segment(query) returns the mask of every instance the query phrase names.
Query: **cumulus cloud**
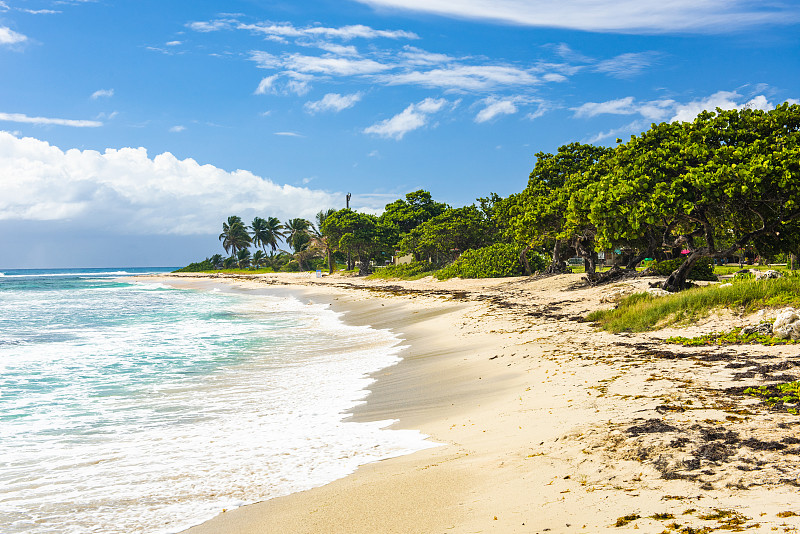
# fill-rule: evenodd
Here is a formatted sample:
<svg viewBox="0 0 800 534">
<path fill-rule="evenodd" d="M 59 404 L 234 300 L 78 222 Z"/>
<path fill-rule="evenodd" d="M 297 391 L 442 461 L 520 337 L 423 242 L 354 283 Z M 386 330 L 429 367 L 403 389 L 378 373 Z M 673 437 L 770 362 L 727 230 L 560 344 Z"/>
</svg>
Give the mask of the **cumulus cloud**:
<svg viewBox="0 0 800 534">
<path fill-rule="evenodd" d="M 427 124 L 431 115 L 440 111 L 447 105 L 448 101 L 444 99 L 437 99 L 428 98 L 416 104 L 411 104 L 402 112 L 388 119 L 384 120 L 364 129 L 364 133 L 376 135 L 380 137 L 398 140 L 402 139 L 406 133 L 421 128 Z"/>
<path fill-rule="evenodd" d="M 27 41 L 27 37 L 24 35 L 16 32 L 5 26 L 0 26 L 0 45 L 12 45 L 22 43 Z"/>
<path fill-rule="evenodd" d="M 91 100 L 96 100 L 102 97 L 112 97 L 114 94 L 114 89 L 102 89 L 95 91 L 91 96 Z"/>
<path fill-rule="evenodd" d="M 766 9 L 762 2 L 754 0 L 673 0 L 666 2 L 649 2 L 645 5 L 639 0 L 596 1 L 592 0 L 501 0 L 356 0 L 362 3 L 381 8 L 394 8 L 431 13 L 458 18 L 488 19 L 518 25 L 561 28 L 600 32 L 639 33 L 693 32 L 700 33 L 715 33 L 733 31 L 761 25 L 782 25 L 796 23 L 800 18 L 800 7 L 795 3 L 772 3 Z"/>
<path fill-rule="evenodd" d="M 102 122 L 91 120 L 79 120 L 41 117 L 31 117 L 24 114 L 12 113 L 6 113 L 0 112 L 0 121 L 4 121 L 42 125 L 51 125 L 77 127 L 99 127 L 103 125 Z"/>
<path fill-rule="evenodd" d="M 479 112 L 475 118 L 475 123 L 481 123 L 489 121 L 500 115 L 508 115 L 517 113 L 518 109 L 516 105 L 516 99 L 510 98 L 501 99 L 496 97 L 489 97 L 482 102 L 486 106 Z"/>
<path fill-rule="evenodd" d="M 278 184 L 243 170 L 229 172 L 210 165 L 202 165 L 192 159 L 180 160 L 168 152 L 150 158 L 144 148 L 108 149 L 104 152 L 71 149 L 65 151 L 35 138 L 19 138 L 7 132 L 0 133 L 0 221 L 57 221 L 124 234 L 141 235 L 165 234 L 182 235 L 214 234 L 219 232 L 219 223 L 233 212 L 248 220 L 254 216 L 301 217 L 312 218 L 321 206 L 337 205 L 341 194 Z"/>
<path fill-rule="evenodd" d="M 725 110 L 740 109 L 747 108 L 758 109 L 766 111 L 774 107 L 763 95 L 759 95 L 746 102 L 741 103 L 737 103 L 743 96 L 735 92 L 725 91 L 719 91 L 708 97 L 677 106 L 675 115 L 670 120 L 670 122 L 679 121 L 690 122 L 694 120 L 699 113 L 705 110 L 714 111 L 717 107 Z"/>
<path fill-rule="evenodd" d="M 362 93 L 358 92 L 350 95 L 342 95 L 335 93 L 328 93 L 320 101 L 307 102 L 304 106 L 307 112 L 314 114 L 315 113 L 330 111 L 337 112 L 353 107 L 356 103 L 360 101 L 362 97 Z"/>
</svg>

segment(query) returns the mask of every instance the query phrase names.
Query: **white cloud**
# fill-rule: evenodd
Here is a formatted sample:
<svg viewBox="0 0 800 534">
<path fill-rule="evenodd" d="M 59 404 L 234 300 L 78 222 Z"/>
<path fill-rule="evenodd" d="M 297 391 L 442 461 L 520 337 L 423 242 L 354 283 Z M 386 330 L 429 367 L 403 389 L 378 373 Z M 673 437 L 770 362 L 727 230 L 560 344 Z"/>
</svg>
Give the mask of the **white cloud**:
<svg viewBox="0 0 800 534">
<path fill-rule="evenodd" d="M 650 120 L 664 120 L 673 112 L 677 103 L 673 100 L 668 99 L 651 101 L 640 103 L 636 102 L 634 97 L 630 96 L 619 99 L 599 103 L 589 102 L 573 109 L 575 118 L 591 118 L 603 114 L 631 115 L 638 114 Z"/>
<path fill-rule="evenodd" d="M 299 54 L 291 54 L 285 58 L 284 66 L 294 71 L 306 73 L 316 73 L 325 75 L 344 76 L 371 74 L 387 70 L 389 66 L 377 62 L 369 59 L 354 59 L 338 57 L 327 55 L 322 57 L 312 56 L 307 56 Z"/>
<path fill-rule="evenodd" d="M 9 9 L 9 7 L 6 2 L 2 1 L 0 1 L 0 11 L 8 11 Z"/>
<path fill-rule="evenodd" d="M 5 26 L 0 26 L 0 45 L 9 45 L 18 44 L 26 41 L 27 37 L 24 35 L 16 32 Z"/>
<path fill-rule="evenodd" d="M 763 95 L 759 95 L 746 102 L 740 104 L 736 102 L 743 96 L 735 92 L 725 91 L 720 91 L 703 99 L 693 101 L 686 104 L 681 104 L 676 107 L 675 114 L 670 120 L 670 122 L 678 121 L 691 122 L 696 118 L 699 113 L 706 110 L 712 111 L 718 108 L 725 110 L 749 108 L 755 109 L 768 110 L 774 107 Z"/>
<path fill-rule="evenodd" d="M 302 37 L 325 38 L 336 38 L 344 40 L 349 40 L 357 38 L 372 39 L 378 38 L 401 39 L 418 39 L 419 37 L 414 33 L 401 30 L 377 30 L 364 25 L 350 25 L 337 28 L 318 26 L 299 28 L 289 23 L 260 23 L 258 24 L 238 24 L 237 29 L 253 31 L 261 34 L 283 38 L 298 38 Z M 206 24 L 215 25 L 214 22 Z"/>
<path fill-rule="evenodd" d="M 480 0 L 356 0 L 362 3 L 381 8 L 387 7 L 432 13 L 458 18 L 488 19 L 516 25 L 563 28 L 600 32 L 642 33 L 691 32 L 728 32 L 766 24 L 781 25 L 796 23 L 800 18 L 800 9 L 796 3 L 771 3 L 766 10 L 763 3 L 755 0 L 674 0 L 659 2 L 644 2 L 637 0 L 596 1 L 592 0 Z"/>
<path fill-rule="evenodd" d="M 254 216 L 301 217 L 312 218 L 321 207 L 338 205 L 342 195 L 275 183 L 243 170 L 229 172 L 210 165 L 202 165 L 191 159 L 180 160 L 168 152 L 150 158 L 144 148 L 108 149 L 104 152 L 71 149 L 66 151 L 34 138 L 18 138 L 7 132 L 0 133 L 0 220 L 19 221 L 63 221 L 75 225 L 137 235 L 168 234 L 182 235 L 217 234 L 222 221 L 233 212 L 248 220 Z"/>
<path fill-rule="evenodd" d="M 186 127 L 182 125 L 177 125 L 170 128 L 169 131 L 173 133 L 178 133 L 182 132 L 186 130 Z"/>
<path fill-rule="evenodd" d="M 216 21 L 203 22 L 205 21 L 192 22 L 186 25 L 192 30 L 205 33 L 224 30 L 232 28 L 232 23 L 236 21 L 226 20 L 214 20 Z"/>
<path fill-rule="evenodd" d="M 281 131 L 279 132 L 274 132 L 274 135 L 288 137 L 293 137 L 300 138 L 305 137 L 299 133 L 286 131 Z"/>
<path fill-rule="evenodd" d="M 607 60 L 601 61 L 594 67 L 597 72 L 605 73 L 613 77 L 620 78 L 630 78 L 636 76 L 655 62 L 660 54 L 653 52 L 645 52 L 641 53 L 626 53 Z"/>
<path fill-rule="evenodd" d="M 364 129 L 364 133 L 377 135 L 386 138 L 392 138 L 396 140 L 402 139 L 406 133 L 420 128 L 428 124 L 429 115 L 439 112 L 448 102 L 444 99 L 437 99 L 428 98 L 416 104 L 411 104 L 401 113 Z"/>
<path fill-rule="evenodd" d="M 114 94 L 114 89 L 102 89 L 95 91 L 91 96 L 91 100 L 95 100 L 102 97 L 112 97 Z"/>
<path fill-rule="evenodd" d="M 335 93 L 326 94 L 320 101 L 308 102 L 304 106 L 307 112 L 312 113 L 316 113 L 328 111 L 338 112 L 353 107 L 356 103 L 360 101 L 362 97 L 362 93 L 358 92 L 350 95 L 342 95 Z"/>
<path fill-rule="evenodd" d="M 495 97 L 489 97 L 489 98 L 482 100 L 486 107 L 479 112 L 475 118 L 475 123 L 481 123 L 489 121 L 500 115 L 508 115 L 517 113 L 518 109 L 516 105 L 516 99 L 513 98 L 499 99 Z"/>
<path fill-rule="evenodd" d="M 497 65 L 456 65 L 448 67 L 435 69 L 427 71 L 415 71 L 383 76 L 378 79 L 390 85 L 412 84 L 433 88 L 469 90 L 481 91 L 501 86 L 526 86 L 540 83 L 537 77 L 530 72 L 516 67 Z"/>
<path fill-rule="evenodd" d="M 0 121 L 4 121 L 42 125 L 52 125 L 76 127 L 99 127 L 103 125 L 102 122 L 90 120 L 79 120 L 39 117 L 31 117 L 24 114 L 12 113 L 4 113 L 0 112 Z"/>
<path fill-rule="evenodd" d="M 41 14 L 59 14 L 63 12 L 61 11 L 46 9 L 33 10 L 31 9 L 20 9 L 20 11 L 30 14 L 38 15 Z"/>
<path fill-rule="evenodd" d="M 630 96 L 623 98 L 599 103 L 591 102 L 587 102 L 577 108 L 573 108 L 575 118 L 587 118 L 596 116 L 602 114 L 633 114 L 637 112 L 634 106 L 634 97 Z"/>
<path fill-rule="evenodd" d="M 614 138 L 623 138 L 624 136 L 628 136 L 639 133 L 645 129 L 648 125 L 644 120 L 636 120 L 621 127 L 598 133 L 593 137 L 587 140 L 586 143 L 593 144 L 605 139 Z"/>
<path fill-rule="evenodd" d="M 182 44 L 183 44 L 183 42 L 178 40 L 173 40 L 175 41 L 170 41 L 165 43 L 166 46 L 178 46 Z"/>
<path fill-rule="evenodd" d="M 309 92 L 311 88 L 310 82 L 314 76 L 290 71 L 286 72 L 269 76 L 262 79 L 254 92 L 255 95 L 272 94 L 295 94 L 299 96 L 303 96 Z"/>
</svg>

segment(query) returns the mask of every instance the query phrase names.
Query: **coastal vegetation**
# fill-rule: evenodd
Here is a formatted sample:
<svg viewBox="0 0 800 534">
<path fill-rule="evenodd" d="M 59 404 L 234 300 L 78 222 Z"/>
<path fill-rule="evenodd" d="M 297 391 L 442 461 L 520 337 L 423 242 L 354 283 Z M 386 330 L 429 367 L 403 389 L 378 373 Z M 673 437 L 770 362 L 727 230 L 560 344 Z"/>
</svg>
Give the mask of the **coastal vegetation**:
<svg viewBox="0 0 800 534">
<path fill-rule="evenodd" d="M 742 313 L 750 313 L 766 308 L 790 306 L 800 306 L 800 275 L 790 273 L 782 278 L 766 280 L 742 279 L 724 287 L 713 285 L 692 288 L 682 292 L 664 296 L 656 296 L 646 293 L 638 293 L 622 298 L 614 309 L 593 312 L 587 316 L 587 320 L 596 323 L 602 328 L 611 332 L 639 332 L 651 330 L 657 325 L 664 326 L 688 322 L 707 315 L 713 310 L 723 308 L 736 310 Z"/>
<path fill-rule="evenodd" d="M 386 205 L 380 217 L 346 208 L 320 210 L 314 223 L 299 217 L 281 223 L 276 217 L 254 218 L 249 227 L 235 214 L 224 221 L 219 238 L 228 258 L 213 257 L 184 268 L 192 271 L 230 268 L 293 271 L 315 269 L 356 271 L 361 275 L 415 277 L 427 272 L 438 277 L 489 277 L 571 272 L 576 258 L 590 283 L 606 281 L 601 265 L 611 263 L 628 272 L 644 267 L 666 278 L 661 288 L 673 292 L 689 288 L 692 280 L 713 280 L 724 265 L 764 263 L 782 259 L 791 264 L 800 247 L 800 105 L 785 103 L 770 111 L 748 109 L 700 113 L 694 121 L 653 124 L 648 130 L 612 148 L 573 143 L 558 148 L 555 154 L 538 152 L 526 188 L 503 199 L 494 193 L 467 206 L 455 207 L 434 200 L 427 190 L 414 191 Z M 401 258 L 412 267 L 385 267 Z M 629 302 L 613 311 L 619 315 Z"/>
</svg>

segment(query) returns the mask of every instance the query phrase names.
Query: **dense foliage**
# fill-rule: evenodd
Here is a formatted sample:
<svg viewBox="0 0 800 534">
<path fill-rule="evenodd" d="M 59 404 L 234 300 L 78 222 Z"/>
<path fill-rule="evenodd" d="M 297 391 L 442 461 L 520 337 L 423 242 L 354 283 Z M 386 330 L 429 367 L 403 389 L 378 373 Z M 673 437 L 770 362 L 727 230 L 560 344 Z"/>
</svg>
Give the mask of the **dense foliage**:
<svg viewBox="0 0 800 534">
<path fill-rule="evenodd" d="M 282 224 L 276 217 L 254 218 L 249 227 L 237 215 L 228 218 L 219 237 L 227 256 L 210 259 L 211 268 L 271 268 L 277 270 L 304 270 L 326 266 L 332 273 L 337 262 L 364 275 L 392 261 L 394 256 L 408 254 L 443 271 L 446 276 L 507 276 L 545 270 L 552 273 L 568 270 L 565 259 L 582 257 L 590 282 L 603 277 L 596 272 L 601 252 L 621 268 L 634 269 L 646 258 L 655 258 L 654 272 L 667 277 L 662 287 L 673 292 L 687 287 L 687 279 L 713 279 L 713 260 L 740 264 L 800 251 L 800 106 L 786 103 L 768 112 L 754 109 L 703 111 L 694 121 L 653 124 L 648 130 L 613 148 L 574 143 L 559 147 L 555 154 L 538 152 L 525 189 L 504 199 L 493 193 L 471 205 L 456 208 L 434 200 L 428 191 L 418 190 L 387 204 L 380 217 L 348 209 L 319 211 L 315 224 L 304 218 L 293 218 Z M 548 251 L 545 267 L 530 258 L 531 250 Z M 277 248 L 282 240 L 289 250 Z"/>
<path fill-rule="evenodd" d="M 468 250 L 454 262 L 436 273 L 435 276 L 441 280 L 454 277 L 469 278 L 490 278 L 520 276 L 524 274 L 523 266 L 519 259 L 521 250 L 518 245 L 498 243 L 487 247 Z M 538 254 L 527 253 L 529 263 L 537 270 L 544 270 L 547 265 L 547 260 Z"/>
</svg>

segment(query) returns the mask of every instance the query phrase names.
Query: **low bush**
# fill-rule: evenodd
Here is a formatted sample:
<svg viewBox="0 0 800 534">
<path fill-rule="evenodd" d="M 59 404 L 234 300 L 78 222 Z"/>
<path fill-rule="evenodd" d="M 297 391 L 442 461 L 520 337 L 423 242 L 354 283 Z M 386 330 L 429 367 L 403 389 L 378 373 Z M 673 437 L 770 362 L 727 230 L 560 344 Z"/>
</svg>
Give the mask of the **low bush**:
<svg viewBox="0 0 800 534">
<path fill-rule="evenodd" d="M 524 268 L 519 259 L 521 248 L 515 245 L 500 243 L 483 248 L 469 250 L 465 252 L 453 263 L 435 273 L 436 277 L 441 280 L 455 277 L 468 278 L 490 278 L 520 276 L 524 275 Z M 539 254 L 528 252 L 528 259 L 532 271 L 540 271 L 546 268 L 548 260 Z"/>
<path fill-rule="evenodd" d="M 214 270 L 214 266 L 209 259 L 198 262 L 192 263 L 187 266 L 172 272 L 179 273 L 186 273 L 197 272 L 210 271 Z"/>
</svg>

